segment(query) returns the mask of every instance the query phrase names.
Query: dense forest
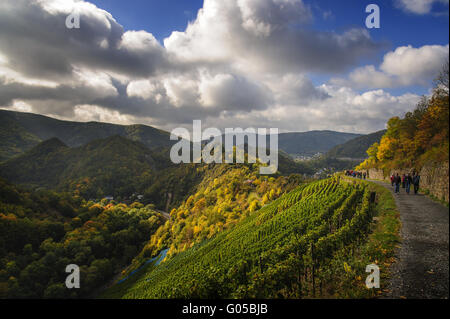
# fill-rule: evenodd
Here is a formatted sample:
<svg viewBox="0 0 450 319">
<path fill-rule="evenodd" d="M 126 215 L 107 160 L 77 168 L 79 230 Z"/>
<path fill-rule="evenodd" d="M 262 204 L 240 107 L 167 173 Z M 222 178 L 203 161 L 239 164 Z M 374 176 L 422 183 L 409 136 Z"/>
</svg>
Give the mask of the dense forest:
<svg viewBox="0 0 450 319">
<path fill-rule="evenodd" d="M 336 146 L 326 153 L 324 157 L 326 158 L 349 159 L 355 159 L 359 160 L 364 159 L 368 157 L 366 152 L 369 147 L 375 143 L 379 143 L 382 137 L 386 132 L 386 130 L 382 130 L 374 133 L 358 137 L 347 142 L 343 144 Z"/>
<path fill-rule="evenodd" d="M 145 178 L 157 170 L 163 168 L 165 161 L 158 159 L 158 153 L 150 150 L 141 143 L 132 141 L 119 136 L 115 136 L 102 140 L 96 140 L 80 147 L 71 148 L 55 137 L 41 143 L 26 153 L 4 163 L 0 167 L 0 175 L 15 183 L 61 191 L 68 191 L 88 199 L 95 199 L 107 196 L 118 196 L 131 195 L 135 189 L 134 185 L 138 183 L 138 178 Z"/>
<path fill-rule="evenodd" d="M 447 62 L 442 72 L 436 80 L 434 89 L 431 97 L 423 97 L 413 112 L 407 112 L 404 118 L 394 117 L 389 120 L 387 126 L 387 131 L 379 143 L 373 144 L 367 151 L 369 158 L 356 168 L 360 170 L 375 167 L 388 171 L 395 168 L 410 167 L 420 169 L 426 162 L 441 162 L 448 161 L 449 154 L 449 65 Z"/>
<path fill-rule="evenodd" d="M 163 216 L 153 210 L 151 205 L 147 206 L 137 203 L 128 206 L 105 201 L 99 203 L 87 202 L 78 197 L 46 191 L 32 192 L 18 188 L 0 179 L 0 298 L 63 298 L 86 297 L 110 280 L 115 273 L 128 264 L 144 245 L 149 235 L 156 231 L 164 222 Z M 70 264 L 76 264 L 80 267 L 83 283 L 80 289 L 69 290 L 65 286 L 65 267 Z"/>
</svg>

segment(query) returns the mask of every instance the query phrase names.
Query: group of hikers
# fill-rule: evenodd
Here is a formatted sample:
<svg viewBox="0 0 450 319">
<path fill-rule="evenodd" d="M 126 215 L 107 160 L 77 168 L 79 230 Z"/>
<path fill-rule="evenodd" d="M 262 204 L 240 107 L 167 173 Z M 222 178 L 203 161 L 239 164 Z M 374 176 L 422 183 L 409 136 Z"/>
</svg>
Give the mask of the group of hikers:
<svg viewBox="0 0 450 319">
<path fill-rule="evenodd" d="M 401 176 L 397 172 L 396 174 L 392 174 L 390 178 L 392 187 L 395 187 L 395 193 L 400 194 L 400 187 L 406 190 L 406 194 L 410 194 L 411 190 L 411 186 L 413 186 L 414 194 L 418 194 L 420 181 L 420 175 L 413 171 L 412 175 L 408 173 Z M 367 172 L 361 172 L 350 170 L 345 171 L 345 176 L 348 176 L 352 177 L 366 180 L 367 176 Z"/>
<path fill-rule="evenodd" d="M 392 174 L 390 178 L 392 187 L 395 187 L 395 193 L 399 194 L 400 192 L 400 186 L 405 189 L 407 194 L 410 194 L 411 185 L 413 185 L 414 190 L 414 194 L 418 195 L 417 194 L 419 190 L 420 179 L 420 175 L 416 174 L 416 172 L 412 173 L 412 177 L 409 173 L 407 174 L 403 174 L 401 177 L 398 173 L 396 174 Z"/>
<path fill-rule="evenodd" d="M 367 173 L 365 172 L 360 172 L 349 170 L 348 169 L 345 173 L 346 176 L 350 176 L 352 177 L 366 180 L 367 176 Z"/>
</svg>

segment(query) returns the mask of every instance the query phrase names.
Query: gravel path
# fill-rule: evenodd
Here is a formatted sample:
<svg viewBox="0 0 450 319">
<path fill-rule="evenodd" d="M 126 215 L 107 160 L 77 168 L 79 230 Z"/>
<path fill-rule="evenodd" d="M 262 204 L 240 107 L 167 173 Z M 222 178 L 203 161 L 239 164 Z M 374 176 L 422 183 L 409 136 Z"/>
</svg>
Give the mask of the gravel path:
<svg viewBox="0 0 450 319">
<path fill-rule="evenodd" d="M 431 299 L 449 298 L 449 209 L 423 195 L 407 195 L 404 189 L 400 189 L 401 194 L 395 194 L 391 185 L 383 182 L 373 181 L 384 186 L 392 192 L 399 210 L 402 224 L 401 235 L 401 247 L 397 249 L 396 256 L 398 261 L 391 268 L 392 275 L 386 298 Z"/>
</svg>

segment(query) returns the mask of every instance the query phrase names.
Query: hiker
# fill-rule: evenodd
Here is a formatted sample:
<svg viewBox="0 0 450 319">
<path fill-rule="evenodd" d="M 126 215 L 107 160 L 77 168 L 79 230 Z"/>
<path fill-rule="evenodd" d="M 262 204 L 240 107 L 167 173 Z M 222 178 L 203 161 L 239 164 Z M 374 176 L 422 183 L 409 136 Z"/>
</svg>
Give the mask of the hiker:
<svg viewBox="0 0 450 319">
<path fill-rule="evenodd" d="M 413 179 L 414 191 L 414 193 L 416 196 L 419 190 L 420 179 L 420 175 L 418 174 L 416 174 Z"/>
<path fill-rule="evenodd" d="M 401 177 L 400 177 L 398 173 L 397 173 L 394 179 L 395 187 L 395 193 L 399 194 L 400 192 Z"/>
<path fill-rule="evenodd" d="M 402 176 L 402 188 L 405 188 L 406 184 L 405 186 L 405 181 L 406 177 L 404 173 Z"/>
<path fill-rule="evenodd" d="M 410 194 L 410 187 L 412 182 L 412 178 L 409 173 L 408 173 L 406 177 L 405 176 L 405 181 L 406 193 L 409 194 Z"/>
<path fill-rule="evenodd" d="M 393 188 L 394 184 L 395 177 L 393 173 L 390 178 L 391 182 L 391 185 Z"/>
<path fill-rule="evenodd" d="M 363 179 L 366 180 L 367 174 L 365 171 L 363 174 Z"/>
</svg>

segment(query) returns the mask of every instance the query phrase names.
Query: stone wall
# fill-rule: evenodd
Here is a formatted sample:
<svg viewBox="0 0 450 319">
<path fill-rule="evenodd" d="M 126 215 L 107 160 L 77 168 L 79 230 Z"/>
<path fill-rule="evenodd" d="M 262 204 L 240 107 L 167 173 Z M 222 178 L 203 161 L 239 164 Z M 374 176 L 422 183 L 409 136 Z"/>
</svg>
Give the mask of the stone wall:
<svg viewBox="0 0 450 319">
<path fill-rule="evenodd" d="M 432 195 L 439 199 L 444 201 L 449 202 L 449 162 L 443 162 L 445 163 L 433 164 L 427 164 L 421 169 L 419 173 L 421 177 L 420 189 L 426 190 Z M 369 179 L 384 180 L 390 183 L 390 175 L 399 173 L 401 175 L 410 173 L 411 175 L 414 169 L 401 169 L 393 170 L 385 174 L 383 170 L 377 169 L 370 169 L 367 171 Z"/>
<path fill-rule="evenodd" d="M 438 166 L 430 165 L 426 165 L 422 168 L 421 173 L 421 187 L 428 190 L 433 195 L 439 199 L 449 202 L 449 164 L 448 162 L 443 165 Z"/>
</svg>

